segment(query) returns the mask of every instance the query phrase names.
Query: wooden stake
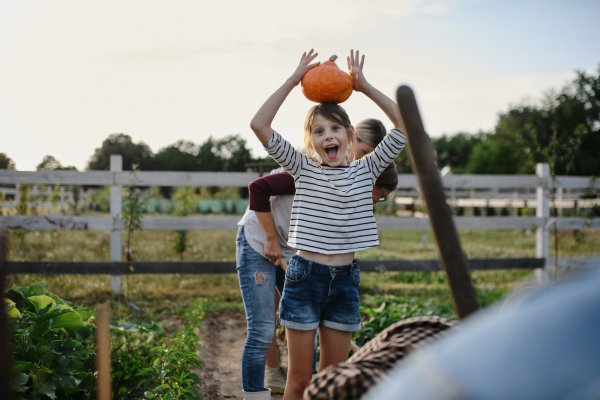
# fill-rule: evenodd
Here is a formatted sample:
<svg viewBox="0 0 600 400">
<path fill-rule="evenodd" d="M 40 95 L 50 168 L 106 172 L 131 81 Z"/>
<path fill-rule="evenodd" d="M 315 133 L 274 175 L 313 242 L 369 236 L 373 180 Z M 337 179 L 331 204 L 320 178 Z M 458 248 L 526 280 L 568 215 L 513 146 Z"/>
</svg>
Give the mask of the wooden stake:
<svg viewBox="0 0 600 400">
<path fill-rule="evenodd" d="M 96 357 L 96 367 L 98 372 L 97 381 L 97 400 L 111 400 L 111 384 L 110 379 L 111 375 L 110 366 L 111 362 L 110 355 L 111 349 L 109 328 L 110 308 L 106 305 L 98 305 L 96 308 L 96 324 L 97 328 L 96 345 L 97 356 Z"/>
<path fill-rule="evenodd" d="M 407 86 L 400 86 L 397 91 L 397 99 L 401 114 L 405 124 L 413 159 L 414 167 L 429 215 L 429 220 L 435 235 L 442 266 L 446 274 L 457 315 L 461 319 L 476 311 L 479 307 L 476 293 L 470 278 L 467 259 L 464 255 L 451 213 L 450 208 L 447 204 L 439 172 L 435 163 L 433 147 L 423 125 L 413 91 Z"/>
<path fill-rule="evenodd" d="M 9 363 L 11 358 L 9 346 L 9 333 L 6 313 L 4 307 L 4 303 L 1 298 L 2 302 L 2 307 L 0 310 L 0 398 L 12 398 L 12 394 L 9 391 Z M 0 227 L 0 293 L 4 296 L 7 271 L 5 261 L 5 256 L 8 249 L 8 231 L 1 226 Z"/>
</svg>

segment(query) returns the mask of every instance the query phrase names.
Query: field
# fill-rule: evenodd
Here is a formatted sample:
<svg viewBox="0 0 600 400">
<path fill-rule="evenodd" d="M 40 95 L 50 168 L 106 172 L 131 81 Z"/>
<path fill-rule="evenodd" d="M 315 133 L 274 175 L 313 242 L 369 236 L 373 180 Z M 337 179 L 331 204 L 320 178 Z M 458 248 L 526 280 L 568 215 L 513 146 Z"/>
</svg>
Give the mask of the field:
<svg viewBox="0 0 600 400">
<path fill-rule="evenodd" d="M 151 315 L 167 316 L 174 313 L 177 308 L 198 297 L 204 297 L 239 305 L 241 300 L 236 274 L 219 275 L 133 275 L 123 279 L 123 288 L 130 299 Z M 19 232 L 11 238 L 8 259 L 16 261 L 109 261 L 109 232 L 61 231 L 29 231 L 24 234 Z M 516 230 L 512 231 L 459 231 L 464 250 L 470 258 L 515 257 L 535 257 L 535 235 Z M 52 292 L 68 300 L 87 306 L 110 300 L 109 287 L 109 277 L 105 275 L 69 275 L 51 276 L 29 275 L 14 275 L 9 278 L 11 286 L 24 286 L 43 280 Z M 374 274 L 364 273 L 361 286 L 363 291 L 413 295 L 426 298 L 431 295 L 448 298 L 443 273 L 400 273 Z M 381 246 L 357 253 L 358 259 L 425 259 L 438 257 L 432 231 L 382 231 L 380 235 Z M 187 233 L 189 238 L 188 250 L 184 254 L 184 260 L 235 260 L 235 232 L 210 232 L 192 231 Z M 133 244 L 133 260 L 179 260 L 173 248 L 174 232 L 142 231 L 134 233 Z M 567 232 L 561 233 L 559 237 L 559 257 L 595 256 L 600 248 L 600 232 L 595 231 L 577 235 Z M 506 271 L 474 272 L 473 279 L 482 288 L 506 289 L 528 275 L 528 271 L 510 272 Z"/>
<path fill-rule="evenodd" d="M 110 303 L 113 319 L 130 323 L 160 326 L 164 335 L 171 335 L 171 342 L 176 343 L 172 333 L 186 325 L 186 317 L 201 301 L 204 320 L 199 334 L 204 346 L 197 351 L 204 369 L 191 368 L 202 380 L 201 391 L 205 399 L 240 398 L 241 388 L 239 367 L 245 336 L 245 320 L 236 274 L 210 275 L 173 275 L 134 275 L 123 277 L 123 297 L 111 297 L 108 275 L 13 275 L 9 277 L 9 287 L 16 288 L 44 282 L 49 291 L 76 306 L 92 310 L 100 303 Z M 362 273 L 361 291 L 361 310 L 364 328 L 353 337 L 362 346 L 380 331 L 397 320 L 420 315 L 437 315 L 455 318 L 444 274 L 439 272 Z M 31 231 L 26 233 L 12 232 L 9 260 L 42 260 L 87 261 L 108 259 L 109 236 L 106 232 Z M 533 257 L 535 253 L 535 235 L 520 231 L 464 231 L 459 233 L 465 252 L 471 258 L 500 257 Z M 436 249 L 431 231 L 380 232 L 381 246 L 358 254 L 361 259 L 423 259 L 436 257 Z M 513 270 L 509 271 L 472 271 L 472 278 L 482 307 L 492 304 L 532 277 L 532 271 Z M 188 249 L 184 255 L 184 260 L 233 260 L 235 256 L 235 232 L 189 232 Z M 173 249 L 174 232 L 134 232 L 133 254 L 134 260 L 177 260 L 178 256 Z M 559 253 L 561 257 L 594 256 L 600 248 L 600 234 L 594 231 L 576 235 L 564 231 L 559 238 Z M 141 398 L 141 392 L 130 388 L 114 398 Z M 280 331 L 279 348 L 282 360 L 286 360 L 285 338 Z M 140 366 L 148 362 L 150 355 L 139 356 L 136 360 Z"/>
</svg>

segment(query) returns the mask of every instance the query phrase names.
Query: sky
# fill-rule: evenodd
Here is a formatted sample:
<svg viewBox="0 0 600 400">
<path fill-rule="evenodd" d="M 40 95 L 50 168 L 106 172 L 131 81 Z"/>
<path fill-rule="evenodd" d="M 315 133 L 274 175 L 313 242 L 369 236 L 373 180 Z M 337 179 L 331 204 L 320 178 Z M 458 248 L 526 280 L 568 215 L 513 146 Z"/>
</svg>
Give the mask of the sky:
<svg viewBox="0 0 600 400">
<path fill-rule="evenodd" d="M 344 71 L 350 49 L 358 49 L 366 56 L 364 70 L 366 80 L 393 99 L 398 85 L 409 84 L 415 92 L 426 130 L 432 137 L 459 132 L 492 131 L 500 114 L 512 104 L 536 101 L 550 89 L 558 90 L 575 77 L 575 69 L 597 74 L 600 63 L 600 4 L 597 0 L 542 1 L 538 0 L 422 0 L 186 1 L 99 1 L 5 0 L 0 3 L 0 150 L 14 160 L 18 170 L 34 170 L 46 154 L 55 156 L 63 165 L 73 165 L 82 171 L 93 152 L 110 133 L 124 133 L 149 145 L 154 152 L 181 139 L 202 143 L 210 136 L 217 138 L 240 133 L 256 156 L 267 155 L 248 125 L 260 105 L 294 72 L 303 52 L 315 48 L 320 62 L 338 54 L 337 65 Z M 302 146 L 304 117 L 313 103 L 305 99 L 299 87 L 290 94 L 271 125 L 298 148 Z M 391 127 L 384 114 L 364 95 L 356 92 L 343 105 L 354 124 L 366 118 L 378 118 Z"/>
</svg>

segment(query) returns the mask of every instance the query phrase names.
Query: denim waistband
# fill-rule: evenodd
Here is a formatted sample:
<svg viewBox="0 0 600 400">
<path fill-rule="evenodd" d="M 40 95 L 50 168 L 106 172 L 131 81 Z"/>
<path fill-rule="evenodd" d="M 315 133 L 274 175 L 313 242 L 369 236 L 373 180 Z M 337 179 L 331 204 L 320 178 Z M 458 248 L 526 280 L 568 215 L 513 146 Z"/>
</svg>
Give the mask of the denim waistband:
<svg viewBox="0 0 600 400">
<path fill-rule="evenodd" d="M 314 273 L 321 274 L 329 276 L 334 273 L 353 275 L 355 270 L 359 268 L 359 261 L 356 259 L 350 264 L 339 266 L 331 266 L 307 260 L 300 256 L 294 255 L 290 261 L 291 262 L 295 260 L 298 263 L 304 266 L 308 269 L 308 274 Z"/>
</svg>

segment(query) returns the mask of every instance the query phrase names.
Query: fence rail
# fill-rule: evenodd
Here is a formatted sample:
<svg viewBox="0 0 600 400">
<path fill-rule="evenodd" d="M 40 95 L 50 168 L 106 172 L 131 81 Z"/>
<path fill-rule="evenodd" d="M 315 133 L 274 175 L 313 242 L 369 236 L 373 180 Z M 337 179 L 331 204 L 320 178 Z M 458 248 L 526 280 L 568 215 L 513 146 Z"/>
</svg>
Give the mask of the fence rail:
<svg viewBox="0 0 600 400">
<path fill-rule="evenodd" d="M 0 218 L 9 229 L 41 230 L 73 230 L 108 231 L 114 228 L 120 230 L 124 228 L 121 220 L 114 221 L 109 217 L 87 216 L 71 216 L 53 215 L 51 216 L 5 216 Z M 183 230 L 212 231 L 236 231 L 240 216 L 187 216 L 183 217 L 165 216 L 146 216 L 142 218 L 142 230 L 168 231 Z M 454 221 L 458 230 L 505 230 L 545 228 L 549 223 L 554 224 L 554 219 L 531 217 L 464 217 L 456 216 Z M 429 218 L 405 217 L 376 217 L 378 230 L 382 231 L 401 230 L 430 230 Z M 592 229 L 600 229 L 600 218 L 560 217 L 555 220 L 559 229 L 580 230 L 585 228 Z"/>
<path fill-rule="evenodd" d="M 253 180 L 259 177 L 259 173 L 223 172 L 141 172 L 122 171 L 122 156 L 112 155 L 110 171 L 45 171 L 29 172 L 0 170 L 0 184 L 89 185 L 110 186 L 110 216 L 71 216 L 59 215 L 37 216 L 0 216 L 0 223 L 11 229 L 44 230 L 79 230 L 110 231 L 110 263 L 94 262 L 90 263 L 8 262 L 11 273 L 96 273 L 103 271 L 111 274 L 111 292 L 120 294 L 121 274 L 130 273 L 129 265 L 134 266 L 135 273 L 164 273 L 155 271 L 202 273 L 219 273 L 214 271 L 234 272 L 233 262 L 170 263 L 166 262 L 129 264 L 122 262 L 122 249 L 121 234 L 123 227 L 121 216 L 123 186 L 186 186 L 245 187 Z M 561 217 L 555 219 L 550 217 L 550 193 L 552 182 L 547 164 L 537 164 L 536 175 L 456 175 L 442 177 L 442 184 L 450 194 L 448 201 L 451 206 L 459 205 L 457 190 L 470 189 L 470 200 L 475 200 L 477 190 L 488 189 L 494 194 L 512 188 L 514 201 L 519 197 L 518 192 L 528 192 L 535 190 L 535 199 L 529 203 L 535 205 L 536 215 L 531 217 L 453 217 L 457 229 L 492 230 L 531 229 L 536 231 L 536 259 L 470 260 L 472 269 L 540 268 L 549 266 L 549 230 L 555 223 L 558 229 L 600 229 L 600 218 L 593 219 Z M 145 216 L 142 220 L 142 230 L 236 230 L 239 217 L 227 216 L 189 216 L 185 217 Z M 376 269 L 378 265 L 389 270 L 438 270 L 438 260 L 384 260 L 363 262 L 363 270 Z M 427 230 L 431 228 L 428 218 L 400 217 L 377 217 L 378 230 Z M 555 182 L 559 194 L 564 192 L 600 189 L 600 181 L 585 177 L 558 176 Z M 416 176 L 409 174 L 400 174 L 398 186 L 400 192 L 414 193 L 418 186 Z"/>
<path fill-rule="evenodd" d="M 33 262 L 24 261 L 20 262 L 12 261 L 6 263 L 10 274 L 109 274 L 114 275 L 157 274 L 170 274 L 174 273 L 189 274 L 213 274 L 236 273 L 236 261 L 199 261 L 143 262 L 139 261 L 133 262 Z M 422 260 L 360 260 L 360 267 L 362 272 L 385 271 L 441 271 L 440 261 L 436 259 L 426 259 Z M 504 258 L 500 259 L 469 259 L 470 270 L 519 269 L 529 269 L 542 268 L 545 260 L 537 258 Z"/>
</svg>

